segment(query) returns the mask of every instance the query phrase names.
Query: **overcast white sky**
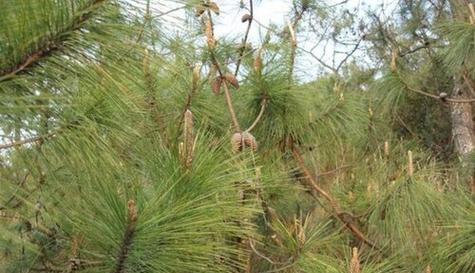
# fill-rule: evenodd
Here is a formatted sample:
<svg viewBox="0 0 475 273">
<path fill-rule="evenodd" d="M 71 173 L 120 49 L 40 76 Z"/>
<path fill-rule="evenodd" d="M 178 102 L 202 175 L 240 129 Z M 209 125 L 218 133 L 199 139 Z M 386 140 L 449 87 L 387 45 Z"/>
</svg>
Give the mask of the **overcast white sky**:
<svg viewBox="0 0 475 273">
<path fill-rule="evenodd" d="M 255 17 L 261 22 L 265 24 L 272 23 L 281 24 L 289 19 L 286 16 L 291 9 L 292 4 L 292 0 L 261 0 L 259 1 L 254 1 L 254 9 Z M 221 9 L 223 16 L 219 16 L 226 19 L 221 21 L 225 27 L 219 30 L 225 32 L 234 31 L 244 31 L 245 27 L 240 23 L 240 19 L 244 11 L 239 9 L 239 0 L 216 0 Z M 395 5 L 398 0 L 348 0 L 344 5 L 345 8 L 351 9 L 367 5 L 375 7 L 381 5 L 390 10 L 390 7 Z M 324 2 L 331 6 L 332 5 L 343 2 L 342 0 L 324 0 Z M 243 1 L 247 4 L 248 1 Z"/>
<path fill-rule="evenodd" d="M 241 37 L 246 30 L 247 24 L 241 22 L 241 16 L 248 12 L 240 8 L 240 0 L 214 0 L 220 8 L 220 15 L 214 18 L 215 24 L 215 34 L 219 37 Z M 292 4 L 292 0 L 254 0 L 254 18 L 264 25 L 274 24 L 283 26 L 289 21 L 288 15 L 291 10 Z M 386 14 L 386 16 L 391 16 L 391 11 L 397 2 L 397 0 L 349 0 L 342 6 L 349 10 L 358 9 L 362 17 L 367 6 L 376 8 Z M 297 75 L 304 80 L 314 79 L 319 72 L 323 71 L 319 63 L 304 52 L 300 51 L 298 57 L 296 71 Z M 249 37 L 249 42 L 255 45 L 260 43 L 260 33 L 264 34 L 265 30 L 257 24 L 253 23 Z M 324 53 L 323 49 L 318 47 L 311 51 L 326 62 L 330 63 L 333 61 L 331 52 L 335 49 L 330 45 Z M 180 0 L 157 1 L 162 7 L 158 10 L 165 11 L 180 5 Z M 312 40 L 304 39 L 299 39 L 299 46 L 307 50 L 311 49 L 315 43 Z M 326 0 L 325 3 L 331 6 L 344 0 Z M 184 14 L 174 13 L 170 17 L 180 17 Z M 344 55 L 337 55 L 336 60 L 338 64 L 338 58 L 343 59 Z M 249 0 L 244 0 L 244 4 L 248 5 Z M 358 52 L 354 53 L 357 57 Z M 167 1 L 173 1 L 173 4 Z"/>
<path fill-rule="evenodd" d="M 244 32 L 248 24 L 241 23 L 241 16 L 246 13 L 244 10 L 239 9 L 239 1 L 227 0 L 218 1 L 221 8 L 222 14 L 219 18 L 217 25 L 215 29 L 216 35 L 222 36 L 238 34 Z M 272 23 L 281 25 L 285 22 L 287 13 L 291 10 L 291 1 L 279 0 L 264 0 L 259 3 L 255 0 L 254 9 L 254 17 L 262 23 L 266 25 Z M 258 27 L 254 26 L 251 30 L 250 37 L 252 39 L 258 37 Z"/>
<path fill-rule="evenodd" d="M 217 36 L 238 36 L 245 32 L 247 25 L 240 22 L 241 16 L 247 12 L 239 8 L 239 0 L 216 0 L 221 10 L 222 15 L 217 18 L 215 32 Z M 289 20 L 288 15 L 291 10 L 292 4 L 292 0 L 262 0 L 260 1 L 254 1 L 254 17 L 261 23 L 265 25 L 273 24 L 280 25 L 286 24 Z M 348 0 L 342 7 L 350 10 L 357 9 L 363 17 L 364 11 L 367 7 L 377 8 L 381 12 L 383 17 L 391 16 L 391 12 L 398 0 Z M 315 67 L 320 67 L 316 61 L 301 51 L 298 57 L 296 73 L 299 73 L 302 79 L 314 79 L 318 69 Z M 250 34 L 249 40 L 254 44 L 259 43 L 259 35 L 260 31 L 265 32 L 257 24 L 253 24 Z M 317 55 L 327 62 L 332 63 L 332 54 L 324 53 L 322 47 L 318 47 L 312 50 Z M 299 40 L 299 45 L 307 50 L 311 49 L 316 42 L 304 38 Z M 342 0 L 328 0 L 323 1 L 330 6 L 342 2 Z M 337 56 L 337 60 L 339 58 L 343 59 L 344 55 Z M 333 52 L 332 47 L 326 52 Z M 249 2 L 244 0 L 246 4 Z"/>
</svg>

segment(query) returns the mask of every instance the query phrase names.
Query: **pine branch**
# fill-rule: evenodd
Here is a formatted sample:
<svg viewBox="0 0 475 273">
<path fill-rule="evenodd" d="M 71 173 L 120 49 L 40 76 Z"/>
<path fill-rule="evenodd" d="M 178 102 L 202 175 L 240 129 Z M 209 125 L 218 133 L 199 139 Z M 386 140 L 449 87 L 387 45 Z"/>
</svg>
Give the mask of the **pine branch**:
<svg viewBox="0 0 475 273">
<path fill-rule="evenodd" d="M 0 150 L 5 149 L 7 149 L 32 143 L 40 143 L 46 139 L 50 138 L 55 136 L 57 132 L 52 132 L 45 135 L 32 137 L 30 138 L 25 139 L 4 144 L 0 144 Z"/>
<path fill-rule="evenodd" d="M 236 131 L 241 131 L 239 123 L 235 112 L 234 109 L 231 96 L 228 88 L 227 81 L 225 80 L 223 80 L 223 84 L 226 101 L 231 117 L 231 118 Z"/>
<path fill-rule="evenodd" d="M 235 113 L 233 105 L 231 96 L 228 88 L 227 81 L 224 76 L 223 70 L 222 70 L 214 52 L 215 39 L 214 34 L 214 26 L 210 10 L 207 11 L 208 17 L 208 22 L 206 31 L 208 43 L 208 49 L 210 53 L 213 65 L 215 65 L 217 69 L 219 76 L 222 80 L 223 85 L 225 94 L 226 101 L 228 108 L 229 113 L 230 113 L 233 124 L 236 131 L 241 131 L 240 127 L 239 122 Z"/>
<path fill-rule="evenodd" d="M 414 88 L 411 87 L 406 84 L 405 83 L 406 88 L 410 91 L 429 97 L 440 100 L 444 102 L 457 103 L 471 103 L 475 102 L 475 99 L 459 99 L 447 98 L 445 93 L 441 93 L 441 94 L 437 96 L 427 92 Z"/>
<path fill-rule="evenodd" d="M 134 200 L 128 200 L 127 217 L 127 224 L 125 232 L 119 252 L 119 253 L 116 259 L 116 264 L 115 268 L 111 273 L 125 273 L 125 260 L 127 259 L 132 243 L 134 235 L 135 235 L 137 219 L 137 212 L 136 205 Z"/>
<path fill-rule="evenodd" d="M 2 70 L 4 71 L 0 77 L 0 82 L 4 81 L 13 77 L 17 74 L 24 70 L 28 67 L 37 62 L 42 58 L 49 55 L 52 51 L 58 49 L 57 45 L 54 44 L 48 45 L 46 47 L 35 52 L 26 57 L 26 58 L 23 62 L 13 67 Z"/>
<path fill-rule="evenodd" d="M 391 67 L 392 73 L 396 76 L 398 81 L 403 85 L 403 89 L 407 89 L 409 91 L 420 94 L 421 95 L 439 100 L 443 102 L 456 103 L 471 103 L 475 102 L 475 99 L 461 99 L 447 98 L 448 94 L 447 94 L 443 92 L 438 95 L 435 95 L 412 87 L 403 80 L 401 76 L 398 72 L 397 70 L 397 66 L 395 58 L 396 58 L 397 54 L 393 51 L 393 58 L 391 62 Z M 470 84 L 468 88 L 471 88 Z"/>
<path fill-rule="evenodd" d="M 308 186 L 317 192 L 327 200 L 330 204 L 333 210 L 333 213 L 337 219 L 339 219 L 350 232 L 357 238 L 362 242 L 373 248 L 377 248 L 374 243 L 369 240 L 364 234 L 364 233 L 360 231 L 358 227 L 347 218 L 348 213 L 342 211 L 339 205 L 335 199 L 327 192 L 318 185 L 315 179 L 311 174 L 311 173 L 306 166 L 299 150 L 294 144 L 292 150 L 293 155 L 299 167 L 304 174 L 306 179 L 307 185 Z"/>
<path fill-rule="evenodd" d="M 80 15 L 76 16 L 72 21 L 70 25 L 66 27 L 54 35 L 53 39 L 47 39 L 47 43 L 46 41 L 41 48 L 31 53 L 26 56 L 17 64 L 13 66 L 1 69 L 0 76 L 0 82 L 10 79 L 14 77 L 18 74 L 33 66 L 45 57 L 49 56 L 54 52 L 61 49 L 63 42 L 71 35 L 68 35 L 69 32 L 79 30 L 86 21 L 91 18 L 94 12 L 100 4 L 101 4 L 107 0 L 93 0 L 89 5 L 85 7 L 82 11 L 78 12 Z"/>
<path fill-rule="evenodd" d="M 251 0 L 249 1 L 250 5 L 250 13 L 247 19 L 248 23 L 247 29 L 246 30 L 245 35 L 243 39 L 240 51 L 238 60 L 236 65 L 236 69 L 234 74 L 236 77 L 239 71 L 245 49 L 252 23 L 254 14 L 253 11 L 253 0 Z"/>
</svg>

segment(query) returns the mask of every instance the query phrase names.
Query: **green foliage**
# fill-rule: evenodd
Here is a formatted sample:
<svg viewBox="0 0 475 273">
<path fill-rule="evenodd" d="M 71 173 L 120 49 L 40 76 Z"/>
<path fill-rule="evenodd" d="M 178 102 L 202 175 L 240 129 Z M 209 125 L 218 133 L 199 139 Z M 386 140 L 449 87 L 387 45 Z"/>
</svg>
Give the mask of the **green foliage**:
<svg viewBox="0 0 475 273">
<path fill-rule="evenodd" d="M 475 254 L 473 249 L 474 239 L 474 214 L 473 210 L 464 210 L 465 214 L 463 220 L 460 221 L 454 226 L 445 227 L 449 230 L 449 233 L 435 250 L 436 251 L 433 257 L 434 267 L 437 272 L 442 272 L 448 270 L 451 272 L 469 272 L 474 270 L 475 260 L 474 261 Z"/>
<path fill-rule="evenodd" d="M 453 22 L 451 23 L 445 24 L 440 27 L 440 31 L 445 35 L 452 46 L 448 47 L 446 51 L 445 61 L 447 65 L 450 69 L 455 70 L 459 69 L 462 67 L 466 68 L 469 71 L 473 71 L 474 68 L 471 60 L 475 57 L 475 25 L 463 22 Z"/>
<path fill-rule="evenodd" d="M 215 20 L 218 3 L 198 1 L 101 1 L 14 0 L 0 2 L 0 238 L 0 272 L 270 272 L 343 272 L 360 273 L 383 272 L 421 272 L 430 265 L 434 272 L 470 272 L 475 270 L 473 197 L 465 184 L 473 175 L 473 154 L 455 162 L 451 144 L 450 108 L 435 96 L 453 89 L 453 75 L 462 71 L 473 77 L 474 33 L 472 23 L 447 22 L 441 28 L 421 25 L 442 21 L 428 10 L 425 0 L 401 4 L 398 14 L 410 16 L 386 29 L 377 22 L 366 28 L 369 32 L 361 42 L 367 44 L 367 55 L 379 62 L 366 64 L 355 58 L 340 68 L 305 83 L 293 76 L 301 51 L 291 43 L 290 32 L 273 25 L 259 44 L 244 47 L 241 70 L 236 72 L 239 88 L 231 75 L 241 51 L 241 37 L 213 37 L 205 28 L 210 15 Z M 324 38 L 340 44 L 359 23 L 355 13 L 342 9 L 332 13 L 331 4 L 314 1 L 294 1 L 290 14 L 302 33 L 310 30 L 314 18 L 322 19 L 321 26 L 330 29 Z M 179 28 L 174 30 L 162 16 L 182 9 Z M 236 130 L 230 121 L 234 110 L 242 130 Z M 229 91 L 221 85 L 218 93 L 212 85 L 225 80 Z M 217 39 L 216 47 L 210 49 L 204 39 Z M 407 150 L 415 151 L 414 163 L 408 163 Z"/>
<path fill-rule="evenodd" d="M 248 103 L 248 108 L 253 109 L 251 116 L 256 117 L 260 110 L 264 98 L 266 101 L 265 111 L 259 125 L 256 129 L 256 136 L 260 139 L 266 139 L 263 143 L 268 149 L 276 146 L 286 138 L 291 138 L 295 140 L 302 140 L 305 136 L 309 125 L 308 114 L 305 110 L 308 109 L 308 98 L 309 94 L 300 89 L 295 89 L 290 87 L 287 79 L 282 77 L 283 72 L 276 68 L 266 73 L 251 76 L 250 81 L 251 97 Z"/>
</svg>

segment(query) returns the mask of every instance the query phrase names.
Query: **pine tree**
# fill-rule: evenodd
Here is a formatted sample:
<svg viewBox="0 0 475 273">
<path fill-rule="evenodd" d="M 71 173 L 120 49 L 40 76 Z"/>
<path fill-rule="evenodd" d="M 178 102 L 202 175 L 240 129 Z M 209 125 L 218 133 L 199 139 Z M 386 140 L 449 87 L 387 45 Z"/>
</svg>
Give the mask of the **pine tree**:
<svg viewBox="0 0 475 273">
<path fill-rule="evenodd" d="M 306 50 L 301 45 L 307 35 L 315 34 L 314 19 L 333 30 L 329 38 L 340 44 L 360 22 L 341 4 L 337 6 L 312 0 L 294 1 L 287 26 L 263 26 L 254 15 L 255 1 L 241 1 L 242 23 L 247 25 L 246 33 L 234 39 L 216 37 L 214 30 L 222 1 L 187 1 L 115 0 L 17 0 L 0 2 L 0 250 L 0 272 L 352 272 L 471 272 L 475 270 L 475 215 L 473 194 L 467 182 L 473 178 L 473 139 L 473 99 L 475 20 L 473 5 L 459 1 L 401 1 L 396 9 L 402 16 L 387 24 L 375 17 L 360 28 L 355 43 L 341 63 L 332 65 L 317 61 L 329 71 L 306 83 L 298 77 L 299 63 Z M 363 45 L 367 45 L 367 57 L 377 60 L 370 68 L 350 57 Z M 257 45 L 248 44 L 249 30 L 258 27 L 267 33 Z M 165 17 L 177 11 L 183 31 L 174 32 Z M 440 151 L 437 144 L 450 142 L 451 135 L 455 145 Z M 433 130 L 417 124 L 423 118 Z M 463 129 L 468 138 L 456 133 Z"/>
</svg>

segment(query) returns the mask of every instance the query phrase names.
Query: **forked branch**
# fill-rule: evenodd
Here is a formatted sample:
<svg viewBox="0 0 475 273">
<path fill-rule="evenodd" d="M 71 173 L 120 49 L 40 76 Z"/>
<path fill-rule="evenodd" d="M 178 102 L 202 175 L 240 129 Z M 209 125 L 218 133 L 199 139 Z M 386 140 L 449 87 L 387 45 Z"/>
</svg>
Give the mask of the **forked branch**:
<svg viewBox="0 0 475 273">
<path fill-rule="evenodd" d="M 348 230 L 357 238 L 362 242 L 373 248 L 376 248 L 375 244 L 369 240 L 359 228 L 350 220 L 345 216 L 348 214 L 341 210 L 340 206 L 334 198 L 327 192 L 318 185 L 316 180 L 311 174 L 311 173 L 306 166 L 302 156 L 298 148 L 293 145 L 292 152 L 294 157 L 299 167 L 305 176 L 306 182 L 308 187 L 314 190 L 326 199 L 330 204 L 332 208 L 334 216 L 341 221 Z"/>
</svg>

